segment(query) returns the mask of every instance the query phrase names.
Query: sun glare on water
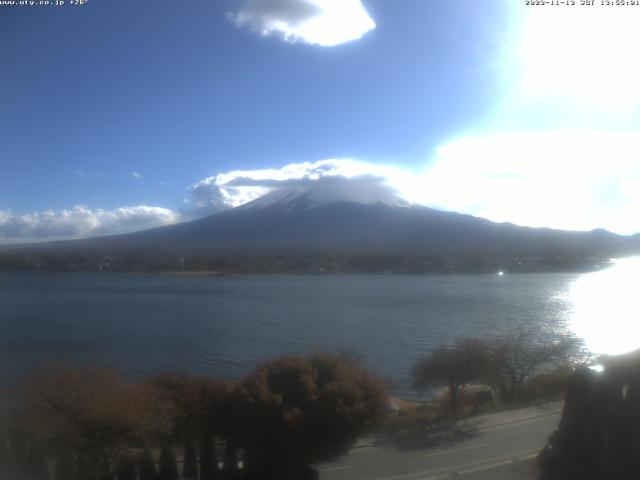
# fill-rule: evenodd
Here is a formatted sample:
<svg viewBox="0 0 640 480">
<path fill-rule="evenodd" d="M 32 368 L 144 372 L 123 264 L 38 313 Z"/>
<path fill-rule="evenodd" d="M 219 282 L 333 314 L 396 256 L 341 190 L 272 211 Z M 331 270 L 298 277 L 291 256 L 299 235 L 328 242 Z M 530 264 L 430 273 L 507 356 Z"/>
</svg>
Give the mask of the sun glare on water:
<svg viewBox="0 0 640 480">
<path fill-rule="evenodd" d="M 640 281 L 640 257 L 616 260 L 613 266 L 605 270 L 581 276 L 571 287 L 570 297 L 574 306 L 571 322 L 571 329 L 586 342 L 586 346 L 593 352 L 599 354 L 620 354 L 640 348 L 640 297 L 637 292 Z"/>
</svg>

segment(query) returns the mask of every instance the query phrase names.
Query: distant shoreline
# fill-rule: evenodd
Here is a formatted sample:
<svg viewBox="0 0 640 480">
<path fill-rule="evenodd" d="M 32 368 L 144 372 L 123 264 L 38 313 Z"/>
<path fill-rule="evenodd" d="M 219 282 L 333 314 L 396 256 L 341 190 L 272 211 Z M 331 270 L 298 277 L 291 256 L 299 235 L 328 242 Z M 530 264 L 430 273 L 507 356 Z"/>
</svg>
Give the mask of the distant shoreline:
<svg viewBox="0 0 640 480">
<path fill-rule="evenodd" d="M 222 277 L 242 275 L 333 275 L 356 274 L 391 275 L 403 274 L 419 275 L 483 274 L 487 275 L 525 273 L 587 273 L 601 270 L 610 265 L 612 256 L 579 254 L 556 256 L 551 255 L 541 256 L 508 255 L 494 256 L 419 255 L 410 253 L 404 254 L 317 254 L 245 255 L 176 257 L 160 256 L 120 256 L 75 254 L 63 255 L 26 255 L 4 254 L 0 248 L 0 271 L 51 271 L 116 272 L 161 275 L 177 277 Z"/>
<path fill-rule="evenodd" d="M 587 274 L 599 271 L 603 269 L 550 270 L 504 271 L 501 275 L 500 272 L 453 271 L 425 272 L 397 272 L 347 271 L 317 272 L 318 271 L 298 272 L 253 272 L 249 271 L 239 272 L 197 271 L 137 271 L 115 270 L 110 271 L 88 270 L 21 269 L 6 269 L 0 268 L 0 273 L 41 273 L 56 274 L 61 273 L 104 274 L 133 275 L 151 277 L 196 278 L 224 278 L 253 276 L 270 277 L 285 277 L 294 276 L 299 277 L 352 276 L 384 276 L 393 277 L 400 276 L 431 277 L 443 277 L 460 275 L 475 276 L 493 276 L 497 278 L 505 278 L 515 275 L 540 274 Z"/>
<path fill-rule="evenodd" d="M 112 272 L 115 273 L 131 273 L 143 275 L 157 275 L 164 276 L 187 277 L 226 277 L 237 276 L 237 274 L 228 273 L 211 270 L 205 271 L 169 271 L 147 272 Z"/>
</svg>

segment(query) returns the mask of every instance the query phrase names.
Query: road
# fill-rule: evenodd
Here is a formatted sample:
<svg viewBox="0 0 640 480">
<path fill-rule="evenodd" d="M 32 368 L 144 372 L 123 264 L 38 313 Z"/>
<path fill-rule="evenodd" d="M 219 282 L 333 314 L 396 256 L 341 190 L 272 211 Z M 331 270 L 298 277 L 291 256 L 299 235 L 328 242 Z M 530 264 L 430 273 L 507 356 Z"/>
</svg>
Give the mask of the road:
<svg viewBox="0 0 640 480">
<path fill-rule="evenodd" d="M 391 447 L 377 447 L 373 444 L 361 445 L 337 462 L 319 466 L 320 480 L 437 480 L 455 477 L 467 480 L 535 480 L 538 474 L 535 465 L 535 457 L 559 422 L 562 405 L 558 403 L 545 406 L 476 417 L 459 423 L 460 430 L 466 433 L 463 439 L 431 448 L 402 449 Z"/>
</svg>

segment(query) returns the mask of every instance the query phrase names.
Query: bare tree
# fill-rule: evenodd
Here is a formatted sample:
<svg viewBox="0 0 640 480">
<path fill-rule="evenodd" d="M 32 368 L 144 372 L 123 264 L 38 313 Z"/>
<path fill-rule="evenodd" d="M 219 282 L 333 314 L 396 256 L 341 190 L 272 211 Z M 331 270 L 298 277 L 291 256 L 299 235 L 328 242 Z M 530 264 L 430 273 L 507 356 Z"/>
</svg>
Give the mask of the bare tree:
<svg viewBox="0 0 640 480">
<path fill-rule="evenodd" d="M 456 413 L 458 405 L 458 393 L 461 386 L 482 378 L 485 372 L 487 363 L 487 347 L 484 341 L 476 339 L 462 339 L 452 345 L 442 344 L 427 356 L 416 364 L 413 369 L 414 385 L 417 389 L 423 391 L 428 388 L 435 387 L 445 387 L 449 389 L 451 412 Z"/>
<path fill-rule="evenodd" d="M 575 337 L 565 336 L 553 341 L 540 342 L 536 337 L 533 330 L 529 328 L 520 328 L 516 332 L 489 342 L 489 353 L 486 373 L 487 381 L 500 392 L 502 401 L 506 403 L 514 402 L 525 383 L 533 376 L 544 371 L 561 365 L 570 361 L 580 351 L 580 343 Z"/>
</svg>

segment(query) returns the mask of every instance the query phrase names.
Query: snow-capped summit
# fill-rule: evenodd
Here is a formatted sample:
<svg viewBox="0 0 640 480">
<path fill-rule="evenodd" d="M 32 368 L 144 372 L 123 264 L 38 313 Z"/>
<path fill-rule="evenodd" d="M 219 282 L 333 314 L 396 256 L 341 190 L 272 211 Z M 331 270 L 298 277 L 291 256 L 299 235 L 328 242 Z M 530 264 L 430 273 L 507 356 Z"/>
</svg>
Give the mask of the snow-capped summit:
<svg viewBox="0 0 640 480">
<path fill-rule="evenodd" d="M 206 257 L 231 254 L 254 256 L 311 253 L 352 254 L 373 253 L 377 254 L 481 257 L 496 256 L 551 257 L 563 255 L 602 255 L 620 256 L 620 252 L 638 251 L 637 240 L 622 238 L 608 232 L 570 232 L 520 227 L 510 224 L 497 224 L 485 219 L 432 209 L 402 200 L 375 178 L 362 177 L 348 180 L 333 178 L 293 182 L 247 204 L 188 222 L 119 236 L 95 238 L 37 247 L 77 254 L 120 257 L 125 255 L 188 256 Z"/>
<path fill-rule="evenodd" d="M 303 187 L 281 188 L 274 190 L 259 198 L 240 207 L 240 209 L 260 209 L 268 207 L 279 207 L 286 211 L 300 211 L 312 209 L 340 202 L 346 202 L 367 205 L 383 205 L 391 207 L 409 207 L 413 205 L 394 194 L 389 187 L 378 183 L 321 182 L 314 181 Z"/>
</svg>

